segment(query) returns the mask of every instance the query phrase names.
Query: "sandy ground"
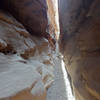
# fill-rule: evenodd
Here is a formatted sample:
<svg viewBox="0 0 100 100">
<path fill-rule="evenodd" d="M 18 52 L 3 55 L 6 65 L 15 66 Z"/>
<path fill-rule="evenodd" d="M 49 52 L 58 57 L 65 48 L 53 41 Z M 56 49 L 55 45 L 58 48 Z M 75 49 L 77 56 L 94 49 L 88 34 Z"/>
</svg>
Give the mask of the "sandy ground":
<svg viewBox="0 0 100 100">
<path fill-rule="evenodd" d="M 57 58 L 56 57 L 56 61 L 55 59 L 54 62 L 56 66 L 54 72 L 55 75 L 53 84 L 52 85 L 48 90 L 47 95 L 47 100 L 68 100 L 66 90 L 66 86 L 64 80 L 64 76 L 61 66 L 61 60 Z"/>
</svg>

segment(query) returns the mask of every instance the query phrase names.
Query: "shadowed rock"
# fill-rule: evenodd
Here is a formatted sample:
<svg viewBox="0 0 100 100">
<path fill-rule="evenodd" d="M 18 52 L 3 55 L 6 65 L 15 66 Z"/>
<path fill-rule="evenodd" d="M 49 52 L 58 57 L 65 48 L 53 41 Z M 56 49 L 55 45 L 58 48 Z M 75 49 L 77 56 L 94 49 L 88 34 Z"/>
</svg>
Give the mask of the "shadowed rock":
<svg viewBox="0 0 100 100">
<path fill-rule="evenodd" d="M 46 0 L 2 0 L 1 2 L 0 0 L 1 8 L 5 9 L 5 10 L 10 12 L 17 20 L 23 24 L 26 29 L 30 32 L 30 34 L 37 36 L 44 36 L 44 38 L 46 33 L 47 35 L 46 30 L 48 22 L 47 15 L 47 5 Z"/>
<path fill-rule="evenodd" d="M 73 87 L 75 89 L 73 89 L 77 100 L 100 100 L 100 58 L 100 0 L 59 0 L 59 5 L 60 23 L 61 34 L 60 39 L 59 45 L 60 43 L 60 49 L 64 56 L 64 60 L 66 64 L 66 69 L 67 69 L 72 81 Z"/>
</svg>

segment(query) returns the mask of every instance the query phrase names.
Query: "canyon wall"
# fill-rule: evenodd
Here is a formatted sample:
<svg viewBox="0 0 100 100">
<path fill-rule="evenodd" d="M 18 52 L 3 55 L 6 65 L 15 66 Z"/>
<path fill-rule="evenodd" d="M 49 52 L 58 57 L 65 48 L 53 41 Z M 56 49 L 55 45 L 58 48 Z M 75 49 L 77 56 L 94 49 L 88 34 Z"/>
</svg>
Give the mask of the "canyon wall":
<svg viewBox="0 0 100 100">
<path fill-rule="evenodd" d="M 66 68 L 71 78 L 71 82 L 76 99 L 77 100 L 100 100 L 100 0 L 59 0 L 59 8 L 60 26 L 60 32 L 61 32 L 59 44 L 60 46 L 60 50 L 62 53 L 64 57 L 64 61 L 66 65 Z"/>
<path fill-rule="evenodd" d="M 51 85 L 53 81 L 54 75 L 53 73 L 55 64 L 54 66 L 53 60 L 55 57 L 54 45 L 52 44 L 56 41 L 52 41 L 54 40 L 56 31 L 58 31 L 55 19 L 55 15 L 56 11 L 54 6 L 55 1 L 49 0 L 7 0 L 2 1 L 4 0 L 0 1 L 0 52 L 0 100 L 46 100 L 46 94 L 48 89 Z"/>
<path fill-rule="evenodd" d="M 57 23 L 57 16 L 58 18 L 57 13 L 57 8 L 58 10 L 57 5 L 57 0 L 47 0 L 48 9 L 47 13 L 48 11 L 48 27 L 49 33 L 53 36 L 55 37 L 53 38 L 58 38 L 56 37 L 59 30 Z"/>
<path fill-rule="evenodd" d="M 47 5 L 47 1 L 45 0 L 1 0 L 0 2 L 0 6 L 3 5 L 2 8 L 3 9 L 4 9 L 12 14 L 19 22 L 23 24 L 23 25 L 28 31 L 31 35 L 39 36 L 43 36 L 43 38 L 46 33 L 46 31 L 48 23 L 47 12 L 48 8 Z"/>
<path fill-rule="evenodd" d="M 53 81 L 53 77 L 54 77 L 53 73 L 54 67 L 53 59 L 54 55 L 53 54 L 52 49 L 48 41 L 42 37 L 41 38 L 33 36 L 30 35 L 27 31 L 22 24 L 21 24 L 7 12 L 0 11 L 0 100 L 46 100 L 46 92 L 47 90 L 50 86 Z"/>
<path fill-rule="evenodd" d="M 48 26 L 50 30 L 50 31 L 51 34 L 55 33 L 55 29 L 56 25 L 55 20 L 55 14 L 54 5 L 52 0 L 47 0 L 48 8 Z"/>
</svg>

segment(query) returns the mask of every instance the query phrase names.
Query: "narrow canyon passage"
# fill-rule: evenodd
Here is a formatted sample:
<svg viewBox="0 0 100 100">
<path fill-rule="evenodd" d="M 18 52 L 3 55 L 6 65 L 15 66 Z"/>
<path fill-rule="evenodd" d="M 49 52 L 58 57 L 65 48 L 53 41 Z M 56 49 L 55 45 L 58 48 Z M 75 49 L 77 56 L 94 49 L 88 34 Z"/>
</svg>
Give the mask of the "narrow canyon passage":
<svg viewBox="0 0 100 100">
<path fill-rule="evenodd" d="M 47 100 L 75 100 L 72 94 L 72 92 L 71 88 L 67 74 L 63 60 L 63 59 L 60 52 L 59 51 L 59 43 L 57 43 L 56 46 L 56 53 L 53 59 L 55 67 L 54 68 L 54 81 L 50 88 L 48 89 L 47 94 Z M 60 33 L 59 21 L 58 6 L 58 0 L 54 0 L 53 3 L 55 7 L 54 6 L 55 10 L 54 8 L 55 12 L 55 20 L 57 32 L 56 31 L 57 38 L 58 40 Z"/>
<path fill-rule="evenodd" d="M 100 0 L 0 0 L 0 100 L 100 100 Z"/>
<path fill-rule="evenodd" d="M 47 100 L 75 100 L 72 94 L 71 87 L 68 79 L 67 72 L 66 72 L 64 63 L 62 59 L 59 54 L 56 54 L 56 56 L 58 57 L 54 58 L 55 68 L 54 69 L 54 73 L 55 77 L 54 75 L 54 81 L 52 85 L 48 90 L 47 95 Z"/>
</svg>

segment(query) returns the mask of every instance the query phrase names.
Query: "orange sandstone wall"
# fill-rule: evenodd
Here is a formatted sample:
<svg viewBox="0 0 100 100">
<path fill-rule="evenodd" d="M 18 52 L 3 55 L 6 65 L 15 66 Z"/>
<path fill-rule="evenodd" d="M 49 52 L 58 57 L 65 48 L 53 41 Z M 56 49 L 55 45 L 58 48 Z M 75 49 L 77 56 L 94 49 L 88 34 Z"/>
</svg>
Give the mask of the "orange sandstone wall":
<svg viewBox="0 0 100 100">
<path fill-rule="evenodd" d="M 56 8 L 55 3 L 56 5 L 56 0 L 47 0 L 48 8 L 48 14 L 49 26 L 48 24 L 50 34 L 55 34 L 58 30 L 57 24 L 56 21 L 56 16 L 55 18 L 56 14 Z"/>
</svg>

